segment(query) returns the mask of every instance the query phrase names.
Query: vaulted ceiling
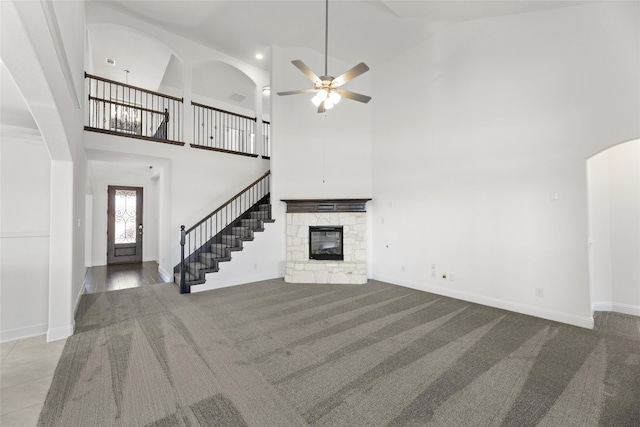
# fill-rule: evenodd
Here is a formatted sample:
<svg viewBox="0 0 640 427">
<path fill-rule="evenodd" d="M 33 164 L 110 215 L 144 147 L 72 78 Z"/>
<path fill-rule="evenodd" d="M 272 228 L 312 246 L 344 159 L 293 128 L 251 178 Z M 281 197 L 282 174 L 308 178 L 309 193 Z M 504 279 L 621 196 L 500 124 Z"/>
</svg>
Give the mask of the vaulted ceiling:
<svg viewBox="0 0 640 427">
<path fill-rule="evenodd" d="M 270 52 L 272 44 L 283 47 L 304 47 L 324 53 L 325 4 L 324 0 L 225 0 L 195 1 L 189 0 L 151 1 L 129 0 L 87 0 L 87 8 L 99 4 L 133 16 L 149 24 L 157 26 L 258 67 L 271 70 Z M 518 0 L 500 1 L 470 0 L 466 1 L 396 0 L 329 0 L 329 55 L 347 63 L 365 62 L 373 67 L 424 41 L 436 33 L 457 22 L 570 6 L 597 0 L 575 1 Z M 154 90 L 162 88 L 170 93 L 181 84 L 180 68 L 171 52 L 159 43 L 123 27 L 118 31 L 97 25 L 91 26 L 88 33 L 90 71 L 105 77 Z M 220 64 L 213 63 L 205 66 L 215 68 L 215 73 L 226 73 L 224 94 L 217 88 L 204 84 L 199 89 L 205 97 L 226 99 L 231 94 L 252 95 L 245 77 Z M 1 122 L 34 123 L 21 116 L 29 112 L 10 96 L 16 93 L 15 88 L 6 88 L 13 83 L 7 72 L 2 70 Z M 131 73 L 123 74 L 124 67 L 111 68 L 105 67 L 105 57 L 116 55 L 120 64 L 126 64 Z M 245 105 L 237 104 L 245 109 L 254 100 L 251 96 L 246 96 Z M 259 52 L 265 56 L 260 61 L 254 57 Z M 131 43 L 132 33 L 136 43 Z"/>
<path fill-rule="evenodd" d="M 92 0 L 135 16 L 142 20 L 203 44 L 247 62 L 270 69 L 269 52 L 271 45 L 285 47 L 305 47 L 324 52 L 325 0 L 257 0 L 170 1 Z M 567 0 L 509 0 L 505 1 L 463 0 L 434 1 L 430 0 L 329 0 L 329 55 L 348 63 L 364 61 L 371 65 L 384 61 L 425 40 L 451 23 L 574 5 L 586 2 Z M 262 52 L 267 60 L 257 61 L 254 56 L 256 52 Z"/>
</svg>

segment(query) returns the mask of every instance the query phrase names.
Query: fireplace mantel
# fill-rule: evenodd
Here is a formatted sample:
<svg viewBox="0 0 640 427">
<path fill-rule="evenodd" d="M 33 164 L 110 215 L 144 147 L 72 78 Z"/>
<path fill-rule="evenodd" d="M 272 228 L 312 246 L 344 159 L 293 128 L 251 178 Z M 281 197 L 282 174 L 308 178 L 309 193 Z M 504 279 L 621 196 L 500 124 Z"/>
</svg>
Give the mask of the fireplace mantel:
<svg viewBox="0 0 640 427">
<path fill-rule="evenodd" d="M 327 212 L 366 212 L 366 203 L 372 199 L 368 198 L 366 199 L 280 199 L 287 203 L 287 213 L 304 213 Z"/>
</svg>

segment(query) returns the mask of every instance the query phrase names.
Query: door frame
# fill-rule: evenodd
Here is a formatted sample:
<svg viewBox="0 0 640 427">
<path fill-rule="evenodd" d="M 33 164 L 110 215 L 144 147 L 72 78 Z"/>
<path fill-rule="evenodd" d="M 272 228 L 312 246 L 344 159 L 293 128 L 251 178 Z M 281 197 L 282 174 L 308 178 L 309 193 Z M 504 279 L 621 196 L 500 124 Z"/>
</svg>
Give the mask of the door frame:
<svg viewBox="0 0 640 427">
<path fill-rule="evenodd" d="M 137 263 L 143 261 L 143 223 L 143 203 L 144 191 L 143 187 L 112 185 L 108 185 L 107 194 L 107 265 L 111 265 L 129 263 Z M 127 190 L 136 191 L 136 244 L 116 244 L 114 240 L 115 236 L 115 213 L 114 198 L 116 190 Z M 126 253 L 122 255 L 118 255 L 118 249 L 130 252 L 134 248 L 134 254 Z"/>
</svg>

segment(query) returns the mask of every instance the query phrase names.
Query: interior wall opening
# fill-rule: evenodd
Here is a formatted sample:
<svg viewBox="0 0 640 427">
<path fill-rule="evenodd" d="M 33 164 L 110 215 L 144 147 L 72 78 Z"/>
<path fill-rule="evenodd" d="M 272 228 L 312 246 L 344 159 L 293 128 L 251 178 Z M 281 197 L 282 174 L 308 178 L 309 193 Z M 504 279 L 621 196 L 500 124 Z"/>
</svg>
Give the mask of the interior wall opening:
<svg viewBox="0 0 640 427">
<path fill-rule="evenodd" d="M 612 147 L 592 157 L 587 160 L 589 230 L 589 256 L 592 311 L 612 311 L 640 316 L 640 140 L 633 140 Z"/>
</svg>

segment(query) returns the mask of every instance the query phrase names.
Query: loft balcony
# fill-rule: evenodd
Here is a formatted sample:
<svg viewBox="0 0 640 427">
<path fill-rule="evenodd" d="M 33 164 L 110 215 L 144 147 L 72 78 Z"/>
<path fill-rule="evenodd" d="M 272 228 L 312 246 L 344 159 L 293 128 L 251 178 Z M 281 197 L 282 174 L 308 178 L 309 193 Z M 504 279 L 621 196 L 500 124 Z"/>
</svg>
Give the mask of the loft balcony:
<svg viewBox="0 0 640 427">
<path fill-rule="evenodd" d="M 270 158 L 270 123 L 262 120 L 259 125 L 256 117 L 250 117 L 203 104 L 191 102 L 193 122 L 189 141 L 185 141 L 184 99 L 85 73 L 87 96 L 87 113 L 84 130 L 89 131 L 182 146 L 189 142 L 190 147 L 252 157 Z M 261 144 L 256 141 L 256 129 L 260 126 Z"/>
</svg>

